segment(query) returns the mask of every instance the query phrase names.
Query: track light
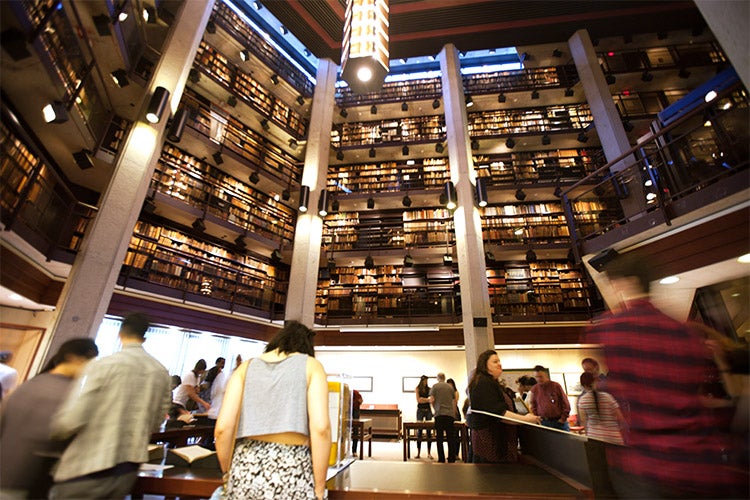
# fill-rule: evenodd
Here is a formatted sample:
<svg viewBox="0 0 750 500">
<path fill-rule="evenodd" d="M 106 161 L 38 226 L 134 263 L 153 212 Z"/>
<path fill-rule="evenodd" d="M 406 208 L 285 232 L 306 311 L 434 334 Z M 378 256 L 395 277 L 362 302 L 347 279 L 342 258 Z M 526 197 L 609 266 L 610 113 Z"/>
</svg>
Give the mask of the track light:
<svg viewBox="0 0 750 500">
<path fill-rule="evenodd" d="M 339 149 L 336 153 L 336 159 L 340 161 L 341 161 L 344 159 L 344 155 L 342 151 L 340 150 Z"/>
<path fill-rule="evenodd" d="M 432 108 L 434 109 L 438 109 L 440 106 L 440 101 L 439 99 L 435 99 L 432 103 Z"/>
<path fill-rule="evenodd" d="M 244 49 L 240 51 L 240 54 L 239 54 L 242 61 L 248 61 L 250 57 L 250 54 L 248 50 Z"/>
<path fill-rule="evenodd" d="M 445 254 L 443 257 L 443 264 L 446 266 L 448 266 L 452 265 L 453 261 L 453 259 L 452 255 L 448 254 Z"/>
<path fill-rule="evenodd" d="M 237 102 L 237 98 L 233 95 L 229 95 L 229 96 L 227 100 L 227 104 L 231 107 L 236 107 L 238 100 Z"/>
<path fill-rule="evenodd" d="M 329 194 L 327 190 L 322 190 L 318 202 L 318 212 L 321 217 L 325 217 L 328 213 L 328 202 Z"/>
<path fill-rule="evenodd" d="M 371 270 L 375 268 L 374 260 L 373 260 L 372 256 L 368 254 L 365 259 L 364 264 L 365 269 Z"/>
<path fill-rule="evenodd" d="M 472 107 L 474 104 L 472 96 L 469 94 L 468 93 L 465 97 L 465 103 L 466 107 Z"/>
<path fill-rule="evenodd" d="M 117 86 L 121 88 L 126 87 L 129 83 L 126 70 L 122 69 L 117 69 L 112 71 L 110 75 Z"/>
<path fill-rule="evenodd" d="M 515 145 L 515 141 L 512 139 L 514 138 L 509 138 L 505 141 L 505 145 L 508 149 L 512 149 Z"/>
<path fill-rule="evenodd" d="M 305 100 L 303 96 L 299 96 L 296 98 L 296 102 L 301 106 L 305 104 Z"/>
<path fill-rule="evenodd" d="M 654 77 L 652 73 L 647 70 L 643 72 L 641 76 L 641 80 L 644 82 L 648 82 L 652 81 Z"/>
<path fill-rule="evenodd" d="M 538 91 L 537 90 L 533 90 L 531 94 L 531 99 L 534 100 L 539 99 L 540 95 Z"/>
<path fill-rule="evenodd" d="M 167 139 L 174 143 L 179 143 L 182 135 L 189 115 L 187 107 L 180 107 L 173 117 L 170 123 L 167 133 Z"/>
<path fill-rule="evenodd" d="M 188 75 L 188 79 L 191 83 L 196 84 L 200 81 L 201 75 L 200 77 L 200 72 L 196 69 L 194 68 L 190 70 Z"/>
<path fill-rule="evenodd" d="M 500 93 L 499 95 L 498 93 L 498 103 L 505 103 L 507 99 L 507 98 L 504 93 Z"/>
<path fill-rule="evenodd" d="M 154 91 L 149 102 L 146 112 L 146 118 L 150 123 L 155 124 L 159 122 L 168 103 L 170 93 L 165 87 L 157 86 Z"/>
<path fill-rule="evenodd" d="M 520 187 L 515 193 L 515 197 L 518 201 L 522 201 L 525 200 L 526 196 L 526 194 Z"/>
<path fill-rule="evenodd" d="M 582 131 L 578 134 L 577 139 L 578 142 L 585 143 L 588 141 L 588 137 L 586 133 Z"/>
<path fill-rule="evenodd" d="M 557 57 L 558 58 L 562 57 L 562 51 L 558 50 L 560 49 L 555 48 L 552 53 L 553 57 Z"/>
<path fill-rule="evenodd" d="M 407 112 L 408 110 L 408 104 L 407 102 L 403 102 L 401 105 L 401 109 L 403 112 Z"/>
<path fill-rule="evenodd" d="M 402 200 L 402 205 L 405 207 L 409 207 L 412 205 L 412 201 L 408 194 L 404 196 Z"/>
<path fill-rule="evenodd" d="M 309 200 L 310 190 L 309 186 L 303 185 L 300 188 L 299 206 L 299 211 L 303 213 L 307 212 L 308 208 Z"/>
<path fill-rule="evenodd" d="M 282 198 L 282 200 L 287 201 L 290 199 L 291 195 L 290 189 L 289 188 L 285 188 L 282 192 L 281 196 Z"/>
<path fill-rule="evenodd" d="M 46 123 L 65 123 L 68 119 L 68 114 L 66 106 L 63 102 L 59 101 L 53 101 L 45 106 L 42 111 L 44 119 Z"/>
<path fill-rule="evenodd" d="M 471 149 L 473 150 L 477 150 L 480 148 L 480 144 L 478 140 L 474 139 L 471 142 Z"/>
<path fill-rule="evenodd" d="M 402 155 L 404 156 L 408 156 L 409 154 L 409 147 L 406 145 L 405 144 L 402 148 Z"/>
<path fill-rule="evenodd" d="M 544 134 L 542 137 L 542 145 L 550 145 L 551 143 L 551 136 L 550 138 L 549 134 Z"/>
<path fill-rule="evenodd" d="M 245 249 L 247 245 L 245 240 L 244 235 L 239 235 L 234 241 L 235 245 L 240 249 L 243 250 Z"/>
<path fill-rule="evenodd" d="M 375 205 L 375 202 L 373 198 L 371 197 L 369 197 L 366 202 L 368 210 L 369 209 L 373 209 Z"/>
<path fill-rule="evenodd" d="M 249 177 L 249 181 L 253 184 L 257 184 L 259 182 L 260 178 L 258 171 L 253 171 L 250 175 Z"/>
<path fill-rule="evenodd" d="M 447 181 L 444 186 L 445 202 L 446 209 L 453 210 L 457 207 L 457 199 L 455 187 L 454 183 L 451 181 Z"/>
<path fill-rule="evenodd" d="M 276 74 L 272 74 L 271 78 L 270 78 L 272 82 L 274 85 L 278 85 L 279 81 L 279 76 Z"/>
<path fill-rule="evenodd" d="M 475 187 L 477 203 L 479 207 L 486 207 L 488 203 L 487 191 L 486 189 L 485 180 L 482 178 L 477 178 L 476 181 Z"/>
<path fill-rule="evenodd" d="M 610 73 L 605 76 L 605 80 L 608 85 L 612 85 L 616 83 L 616 76 L 613 74 Z"/>
<path fill-rule="evenodd" d="M 374 115 L 377 114 L 377 107 L 376 105 L 372 105 L 370 109 L 370 113 Z"/>
<path fill-rule="evenodd" d="M 368 153 L 369 158 L 375 158 L 376 154 L 375 148 L 373 147 L 371 147 L 368 152 Z"/>
<path fill-rule="evenodd" d="M 526 254 L 526 261 L 531 263 L 537 261 L 537 256 L 533 249 L 529 249 Z"/>
<path fill-rule="evenodd" d="M 404 267 L 413 267 L 414 263 L 414 260 L 412 256 L 408 253 L 407 253 L 404 258 L 403 263 Z"/>
<path fill-rule="evenodd" d="M 193 228 L 193 229 L 197 231 L 198 232 L 204 232 L 206 228 L 204 220 L 202 218 L 198 218 L 191 224 Z"/>
<path fill-rule="evenodd" d="M 331 204 L 331 212 L 333 212 L 335 213 L 339 212 L 340 206 L 340 204 L 338 200 L 336 199 L 335 198 Z"/>
<path fill-rule="evenodd" d="M 348 112 L 345 108 L 341 108 L 339 115 L 343 118 L 347 118 L 348 116 Z"/>
<path fill-rule="evenodd" d="M 268 131 L 270 128 L 269 123 L 267 119 L 263 119 L 260 123 L 264 131 Z"/>
<path fill-rule="evenodd" d="M 91 157 L 92 153 L 89 149 L 83 149 L 79 151 L 72 154 L 77 165 L 83 170 L 89 169 L 94 167 L 93 161 Z"/>
<path fill-rule="evenodd" d="M 565 97 L 570 97 L 574 96 L 574 92 L 573 88 L 566 88 L 565 92 L 564 93 Z"/>
</svg>

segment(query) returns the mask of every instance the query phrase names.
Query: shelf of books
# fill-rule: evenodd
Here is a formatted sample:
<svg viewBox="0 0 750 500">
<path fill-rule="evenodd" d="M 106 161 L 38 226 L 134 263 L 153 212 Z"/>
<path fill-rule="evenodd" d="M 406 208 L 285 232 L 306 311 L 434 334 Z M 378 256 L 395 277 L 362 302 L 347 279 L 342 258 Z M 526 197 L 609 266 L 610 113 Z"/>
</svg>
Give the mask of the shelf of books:
<svg viewBox="0 0 750 500">
<path fill-rule="evenodd" d="M 379 91 L 360 94 L 353 93 L 348 86 L 337 88 L 335 99 L 339 107 L 346 107 L 391 102 L 408 102 L 420 100 L 432 100 L 442 98 L 442 82 L 440 78 L 425 78 L 413 80 L 403 81 L 385 82 Z"/>
<path fill-rule="evenodd" d="M 575 66 L 571 64 L 552 67 L 534 68 L 529 68 L 517 70 L 474 74 L 465 76 L 463 78 L 465 92 L 476 95 L 501 92 L 510 92 L 549 88 L 566 88 L 571 87 L 577 83 L 579 79 Z"/>
<path fill-rule="evenodd" d="M 205 162 L 170 144 L 165 143 L 152 179 L 152 188 L 159 192 L 201 209 L 205 207 L 212 214 L 235 225 L 238 229 L 264 235 L 274 240 L 282 239 L 286 243 L 292 242 L 297 212 L 286 205 L 249 185 L 242 182 Z"/>
<path fill-rule="evenodd" d="M 519 134 L 539 134 L 547 132 L 578 132 L 586 128 L 594 120 L 587 104 L 574 104 L 570 105 L 555 105 L 546 107 L 496 110 L 468 113 L 468 127 L 469 135 L 474 138 L 505 136 Z"/>
<path fill-rule="evenodd" d="M 203 298 L 229 305 L 235 304 L 265 311 L 273 311 L 284 304 L 288 282 L 288 270 L 269 263 L 264 258 L 245 253 L 235 252 L 216 243 L 194 238 L 187 230 L 177 229 L 140 220 L 136 225 L 126 256 L 121 273 L 124 285 L 140 287 L 136 283 L 140 281 L 161 286 L 172 290 L 171 295 L 185 299 L 196 299 Z"/>
<path fill-rule="evenodd" d="M 96 154 L 97 157 L 109 163 L 113 162 L 119 153 L 125 136 L 133 122 L 114 114 L 103 136 Z"/>
<path fill-rule="evenodd" d="M 406 160 L 352 164 L 329 164 L 327 176 L 327 189 L 332 193 L 353 193 L 420 190 L 425 189 L 441 189 L 450 178 L 450 172 L 447 158 L 413 158 Z"/>
<path fill-rule="evenodd" d="M 474 155 L 473 160 L 477 175 L 488 180 L 489 185 L 518 184 L 529 184 L 539 182 L 573 181 L 581 179 L 606 164 L 606 159 L 601 148 L 560 149 L 541 151 L 530 151 L 489 155 Z"/>
<path fill-rule="evenodd" d="M 397 119 L 382 120 L 363 122 L 334 124 L 332 136 L 332 147 L 337 149 L 346 148 L 406 143 L 446 141 L 445 115 L 429 115 L 431 116 L 408 117 Z"/>
<path fill-rule="evenodd" d="M 566 261 L 556 260 L 529 263 L 523 262 L 512 262 L 500 263 L 487 269 L 487 277 L 493 318 L 495 322 L 509 321 L 517 318 L 559 320 L 569 320 L 590 317 L 591 311 L 600 307 L 596 299 L 592 294 L 579 266 Z"/>
<path fill-rule="evenodd" d="M 10 131 L 4 120 L 0 122 L 0 150 L 2 154 L 0 158 L 0 178 L 2 185 L 0 199 L 2 210 L 6 214 L 14 210 L 20 201 L 20 194 L 24 192 L 32 181 L 32 178 L 40 167 L 41 160 L 30 151 L 23 142 Z"/>
<path fill-rule="evenodd" d="M 570 235 L 561 203 L 557 202 L 548 202 L 546 203 L 536 203 L 488 206 L 483 209 L 482 220 L 483 239 L 487 243 L 502 245 L 537 244 L 570 244 Z"/>
</svg>

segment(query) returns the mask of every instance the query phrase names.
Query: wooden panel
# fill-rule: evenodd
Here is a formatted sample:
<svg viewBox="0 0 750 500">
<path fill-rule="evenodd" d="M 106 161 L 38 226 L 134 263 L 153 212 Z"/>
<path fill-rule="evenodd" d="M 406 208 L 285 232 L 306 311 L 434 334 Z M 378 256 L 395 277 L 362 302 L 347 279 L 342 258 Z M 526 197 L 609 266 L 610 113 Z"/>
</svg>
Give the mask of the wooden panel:
<svg viewBox="0 0 750 500">
<path fill-rule="evenodd" d="M 52 279 L 29 262 L 3 245 L 0 249 L 0 262 L 2 262 L 2 273 L 0 273 L 0 284 L 5 287 L 37 303 L 47 305 L 55 305 L 61 293 L 64 283 Z"/>
</svg>

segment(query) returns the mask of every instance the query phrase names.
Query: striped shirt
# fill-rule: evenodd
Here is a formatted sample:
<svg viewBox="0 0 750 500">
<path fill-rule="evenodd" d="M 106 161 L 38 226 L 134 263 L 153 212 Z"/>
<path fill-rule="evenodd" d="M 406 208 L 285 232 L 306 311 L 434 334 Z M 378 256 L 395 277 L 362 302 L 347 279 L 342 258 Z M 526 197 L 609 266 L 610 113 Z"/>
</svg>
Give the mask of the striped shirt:
<svg viewBox="0 0 750 500">
<path fill-rule="evenodd" d="M 616 414 L 619 407 L 617 402 L 609 393 L 597 391 L 595 400 L 593 391 L 587 391 L 582 395 L 578 401 L 578 405 L 579 415 L 583 415 L 585 419 L 586 433 L 589 437 L 619 444 L 624 444 Z"/>
</svg>

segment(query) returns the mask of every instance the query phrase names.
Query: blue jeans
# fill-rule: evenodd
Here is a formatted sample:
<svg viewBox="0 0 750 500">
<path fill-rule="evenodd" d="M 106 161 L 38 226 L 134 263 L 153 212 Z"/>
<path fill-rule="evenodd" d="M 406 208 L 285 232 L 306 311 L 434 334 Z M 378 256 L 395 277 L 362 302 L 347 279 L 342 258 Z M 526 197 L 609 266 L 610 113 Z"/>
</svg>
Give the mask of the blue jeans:
<svg viewBox="0 0 750 500">
<path fill-rule="evenodd" d="M 559 421 L 559 419 L 546 419 L 542 418 L 541 423 L 542 426 L 553 428 L 564 431 L 570 431 L 569 421 L 568 423 L 567 419 L 564 423 Z"/>
<path fill-rule="evenodd" d="M 433 414 L 430 408 L 417 408 L 416 419 L 418 421 L 428 421 L 433 419 Z M 423 438 L 423 430 L 419 429 L 417 432 L 417 450 L 418 454 L 421 453 L 421 445 Z M 431 446 L 432 442 L 430 429 L 425 431 L 427 438 L 427 445 L 428 455 L 431 451 Z"/>
</svg>

